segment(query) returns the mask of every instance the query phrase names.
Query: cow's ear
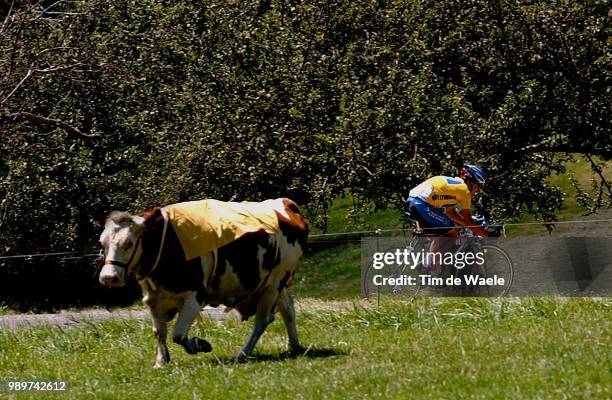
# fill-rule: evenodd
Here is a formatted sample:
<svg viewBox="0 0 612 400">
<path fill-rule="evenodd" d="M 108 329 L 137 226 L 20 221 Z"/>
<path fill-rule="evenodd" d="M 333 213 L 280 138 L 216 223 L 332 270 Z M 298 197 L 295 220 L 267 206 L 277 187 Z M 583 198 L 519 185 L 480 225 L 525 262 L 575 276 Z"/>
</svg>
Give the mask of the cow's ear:
<svg viewBox="0 0 612 400">
<path fill-rule="evenodd" d="M 143 213 L 143 219 L 144 227 L 146 228 L 150 228 L 163 221 L 163 216 L 159 207 L 156 207 Z"/>
</svg>

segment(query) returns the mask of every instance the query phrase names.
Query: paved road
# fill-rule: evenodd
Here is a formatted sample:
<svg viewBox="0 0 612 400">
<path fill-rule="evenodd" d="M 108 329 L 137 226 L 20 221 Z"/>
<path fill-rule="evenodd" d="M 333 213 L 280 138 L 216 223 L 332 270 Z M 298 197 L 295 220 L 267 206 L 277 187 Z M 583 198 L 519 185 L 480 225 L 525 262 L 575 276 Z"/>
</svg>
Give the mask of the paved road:
<svg viewBox="0 0 612 400">
<path fill-rule="evenodd" d="M 593 223 L 559 224 L 553 235 L 533 235 L 502 238 L 496 243 L 508 253 L 513 265 L 514 277 L 509 296 L 584 296 L 589 297 L 612 296 L 612 221 Z M 392 252 L 396 249 L 403 249 L 406 245 L 406 240 L 402 237 L 367 238 L 362 244 L 362 271 L 372 263 L 372 254 L 377 251 Z M 495 258 L 487 257 L 487 265 L 489 276 L 500 271 L 500 277 L 508 276 L 501 257 Z M 607 210 L 604 215 L 594 216 L 581 220 L 612 218 L 612 210 Z M 442 289 L 420 293 L 435 296 L 443 295 Z M 396 270 L 395 264 L 390 266 L 388 274 Z"/>
<path fill-rule="evenodd" d="M 86 323 L 99 322 L 111 319 L 142 319 L 147 320 L 150 318 L 147 309 L 143 309 L 127 310 L 118 310 L 111 312 L 105 309 L 95 309 L 72 312 L 67 312 L 63 311 L 55 314 L 24 314 L 0 316 L 0 330 L 9 330 L 13 331 L 42 325 L 66 327 L 77 326 L 85 326 Z M 300 301 L 295 301 L 295 308 L 298 313 L 304 310 L 326 310 L 331 312 L 338 309 L 345 308 L 352 308 L 359 301 L 321 301 L 313 299 L 305 299 Z M 202 317 L 217 321 L 228 320 L 241 320 L 240 314 L 234 310 L 227 312 L 224 311 L 224 307 L 219 307 L 215 308 L 206 306 L 202 311 Z"/>
<path fill-rule="evenodd" d="M 579 238 L 561 237 L 528 238 L 511 239 L 498 243 L 510 254 L 514 267 L 514 282 L 511 289 L 510 294 L 516 296 L 612 296 L 612 237 Z"/>
<path fill-rule="evenodd" d="M 9 330 L 13 331 L 22 328 L 26 328 L 41 325 L 45 325 L 65 327 L 82 325 L 85 323 L 98 322 L 110 319 L 149 319 L 148 311 L 144 310 L 120 310 L 111 312 L 104 309 L 96 309 L 77 312 L 62 312 L 55 314 L 32 314 L 10 315 L 0 316 L 0 329 Z M 223 308 L 217 308 L 207 307 L 202 310 L 203 317 L 215 320 L 241 319 L 239 315 L 236 311 L 224 312 Z"/>
</svg>

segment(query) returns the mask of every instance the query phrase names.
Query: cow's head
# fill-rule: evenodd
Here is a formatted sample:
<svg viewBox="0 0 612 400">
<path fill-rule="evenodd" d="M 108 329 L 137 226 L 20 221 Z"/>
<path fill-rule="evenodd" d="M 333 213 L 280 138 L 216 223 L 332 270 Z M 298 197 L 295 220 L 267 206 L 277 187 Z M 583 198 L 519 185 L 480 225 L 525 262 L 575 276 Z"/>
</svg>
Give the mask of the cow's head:
<svg viewBox="0 0 612 400">
<path fill-rule="evenodd" d="M 100 283 L 108 287 L 120 287 L 125 285 L 127 274 L 132 271 L 139 261 L 142 254 L 142 245 L 140 239 L 145 228 L 145 218 L 138 216 L 133 216 L 127 212 L 115 211 L 110 214 L 106 220 L 104 230 L 100 237 L 100 242 L 104 249 L 104 264 L 99 275 L 99 279 Z"/>
</svg>

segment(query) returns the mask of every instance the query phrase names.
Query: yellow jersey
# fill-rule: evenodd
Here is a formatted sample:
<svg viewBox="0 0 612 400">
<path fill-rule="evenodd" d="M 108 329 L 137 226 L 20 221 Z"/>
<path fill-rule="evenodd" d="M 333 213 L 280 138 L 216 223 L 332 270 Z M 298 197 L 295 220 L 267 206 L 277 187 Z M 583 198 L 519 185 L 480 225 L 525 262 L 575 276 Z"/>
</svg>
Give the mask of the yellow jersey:
<svg viewBox="0 0 612 400">
<path fill-rule="evenodd" d="M 471 194 L 463 179 L 456 177 L 437 176 L 428 179 L 417 186 L 410 191 L 409 196 L 418 198 L 437 208 L 441 208 L 447 206 L 454 206 L 458 205 L 461 209 L 471 209 Z"/>
</svg>

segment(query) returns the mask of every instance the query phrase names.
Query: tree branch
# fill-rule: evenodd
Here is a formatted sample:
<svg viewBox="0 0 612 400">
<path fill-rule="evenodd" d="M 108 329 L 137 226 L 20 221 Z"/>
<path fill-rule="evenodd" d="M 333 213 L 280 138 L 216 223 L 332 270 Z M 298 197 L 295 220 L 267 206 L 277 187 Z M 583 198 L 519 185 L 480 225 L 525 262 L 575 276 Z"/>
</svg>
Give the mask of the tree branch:
<svg viewBox="0 0 612 400">
<path fill-rule="evenodd" d="M 542 143 L 533 144 L 525 146 L 518 150 L 519 153 L 524 154 L 543 152 L 581 152 L 585 150 L 576 148 L 567 144 L 552 144 L 548 142 L 540 142 Z"/>
<path fill-rule="evenodd" d="M 40 73 L 49 73 L 59 71 L 68 70 L 78 66 L 84 65 L 83 64 L 79 62 L 74 64 L 61 66 L 53 66 L 42 69 L 36 69 L 35 72 Z"/>
<path fill-rule="evenodd" d="M 595 162 L 590 154 L 585 154 L 585 155 L 591 164 L 591 167 L 593 171 L 597 173 L 600 178 L 602 187 L 602 191 L 604 186 L 607 188 L 608 194 L 611 198 L 612 196 L 612 189 L 611 184 L 607 181 L 602 172 L 602 167 Z"/>
<path fill-rule="evenodd" d="M 100 136 L 96 134 L 89 134 L 81 132 L 80 130 L 60 120 L 45 117 L 27 112 L 22 111 L 8 115 L 0 116 L 0 121 L 18 122 L 22 121 L 26 121 L 35 125 L 55 128 L 59 128 L 65 131 L 66 133 L 79 136 L 86 139 L 93 139 Z"/>
<path fill-rule="evenodd" d="M 26 74 L 8 95 L 8 96 L 4 98 L 0 104 L 1 105 L 5 103 L 19 88 L 32 74 L 33 70 L 30 68 Z"/>
<path fill-rule="evenodd" d="M 35 56 L 38 57 L 43 54 L 47 52 L 59 50 L 77 49 L 77 48 L 69 46 L 58 46 L 56 47 L 48 48 L 44 49 L 37 53 L 36 54 Z"/>
<path fill-rule="evenodd" d="M 526 158 L 529 160 L 545 167 L 550 171 L 560 172 L 561 166 L 551 160 L 548 160 L 543 156 L 539 154 L 532 154 Z"/>
<path fill-rule="evenodd" d="M 84 64 L 80 63 L 70 64 L 72 65 L 53 66 L 42 69 L 35 69 L 31 66 L 26 74 L 20 81 L 7 96 L 0 103 L 2 105 L 22 86 L 25 81 L 35 73 L 43 74 L 47 73 L 51 73 L 59 71 L 69 70 Z"/>
<path fill-rule="evenodd" d="M 42 4 L 38 4 L 41 11 L 40 13 L 34 20 L 41 18 L 44 15 L 51 12 L 48 11 L 50 10 L 59 4 L 65 1 L 63 0 L 59 0 L 46 7 L 45 9 Z"/>
<path fill-rule="evenodd" d="M 0 28 L 0 34 L 3 32 L 7 24 L 7 23 L 11 17 L 11 15 L 15 1 L 13 0 L 11 3 L 10 7 L 6 16 L 1 27 Z"/>
</svg>

